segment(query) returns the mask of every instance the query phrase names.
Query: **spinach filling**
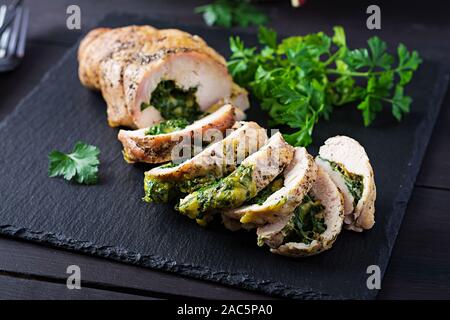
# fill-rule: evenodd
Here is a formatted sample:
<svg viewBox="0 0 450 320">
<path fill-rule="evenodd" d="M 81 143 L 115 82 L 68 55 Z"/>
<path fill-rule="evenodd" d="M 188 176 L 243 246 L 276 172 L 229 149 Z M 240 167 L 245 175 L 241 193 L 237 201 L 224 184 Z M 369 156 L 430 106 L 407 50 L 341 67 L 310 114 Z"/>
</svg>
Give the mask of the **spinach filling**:
<svg viewBox="0 0 450 320">
<path fill-rule="evenodd" d="M 169 163 L 164 164 L 158 167 L 162 169 L 167 168 L 172 168 L 178 166 L 178 164 L 171 162 L 167 162 Z"/>
<path fill-rule="evenodd" d="M 317 240 L 322 233 L 326 230 L 326 226 L 324 216 L 324 207 L 319 200 L 315 200 L 312 196 L 306 195 L 303 200 L 301 205 L 297 207 L 291 219 L 283 231 L 287 235 L 284 240 L 284 243 L 291 242 L 296 242 L 308 244 L 315 240 Z"/>
<path fill-rule="evenodd" d="M 144 181 L 144 189 L 145 195 L 143 199 L 144 201 L 152 203 L 166 203 L 177 195 L 176 188 L 174 188 L 174 183 L 170 181 L 162 181 L 158 179 L 151 177 L 145 176 Z"/>
<path fill-rule="evenodd" d="M 253 167 L 249 166 L 239 166 L 236 170 L 226 177 L 210 184 L 202 187 L 193 193 L 182 199 L 176 209 L 191 218 L 196 219 L 199 224 L 205 224 L 207 219 L 209 219 L 212 211 L 225 208 L 234 208 L 240 206 L 247 200 L 254 197 L 257 193 L 256 186 L 252 178 Z"/>
<path fill-rule="evenodd" d="M 173 132 L 184 129 L 185 127 L 189 125 L 189 122 L 185 119 L 180 118 L 182 119 L 177 119 L 167 120 L 153 126 L 147 129 L 148 130 L 144 133 L 147 135 L 156 135 L 165 134 Z"/>
<path fill-rule="evenodd" d="M 183 194 L 188 194 L 198 190 L 203 187 L 210 184 L 214 183 L 217 179 L 214 175 L 205 175 L 207 176 L 202 176 L 193 178 L 188 180 L 180 181 L 177 182 L 177 187 L 180 193 Z"/>
<path fill-rule="evenodd" d="M 165 181 L 149 175 L 146 175 L 144 179 L 144 187 L 145 195 L 143 200 L 150 203 L 165 203 L 170 201 L 177 197 L 194 192 L 202 187 L 215 181 L 216 179 L 213 175 L 209 175 L 176 181 L 169 180 Z M 171 163 L 163 165 L 159 168 L 169 168 L 177 166 L 177 164 Z"/>
<path fill-rule="evenodd" d="M 199 106 L 196 100 L 195 95 L 197 88 L 190 88 L 185 90 L 178 87 L 173 80 L 162 80 L 151 94 L 151 99 L 149 103 L 141 103 L 141 111 L 142 111 L 151 106 L 155 107 L 161 114 L 164 119 L 168 120 L 181 118 L 191 122 L 199 118 L 202 114 Z"/>
<path fill-rule="evenodd" d="M 267 199 L 271 195 L 282 188 L 284 184 L 284 178 L 283 176 L 279 176 L 274 180 L 254 197 L 244 203 L 247 205 L 251 205 L 255 204 L 262 205 Z"/>
<path fill-rule="evenodd" d="M 344 182 L 354 199 L 354 208 L 362 196 L 364 186 L 363 185 L 363 176 L 352 173 L 347 170 L 344 165 L 321 158 L 323 160 L 328 162 L 333 170 L 341 174 L 344 180 Z"/>
</svg>

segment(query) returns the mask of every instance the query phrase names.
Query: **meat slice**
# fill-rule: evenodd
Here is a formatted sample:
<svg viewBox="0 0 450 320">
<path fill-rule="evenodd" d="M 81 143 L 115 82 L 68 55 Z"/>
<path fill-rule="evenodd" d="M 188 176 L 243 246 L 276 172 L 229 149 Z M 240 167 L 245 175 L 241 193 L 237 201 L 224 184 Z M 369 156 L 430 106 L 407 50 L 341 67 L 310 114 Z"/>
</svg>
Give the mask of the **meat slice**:
<svg viewBox="0 0 450 320">
<path fill-rule="evenodd" d="M 228 176 L 210 185 L 204 187 L 196 191 L 181 199 L 177 208 L 182 213 L 196 220 L 200 224 L 206 224 L 214 210 L 239 207 L 247 200 L 253 197 L 279 175 L 290 162 L 293 156 L 294 148 L 287 144 L 280 133 L 277 133 L 270 138 L 265 146 L 245 159 L 237 169 Z"/>
<path fill-rule="evenodd" d="M 78 71 L 80 80 L 83 85 L 91 89 L 100 89 L 100 85 L 97 86 L 89 80 L 94 77 L 93 74 L 97 72 L 96 67 L 92 67 L 99 64 L 93 62 L 94 58 L 89 56 L 91 51 L 90 48 L 91 44 L 95 42 L 99 42 L 98 39 L 104 34 L 111 30 L 110 28 L 97 28 L 90 31 L 82 40 L 79 47 L 78 52 L 78 57 L 79 67 Z"/>
<path fill-rule="evenodd" d="M 245 206 L 243 207 L 224 211 L 224 215 L 234 219 L 238 220 L 243 224 L 249 224 L 258 226 L 274 222 L 283 216 L 290 216 L 295 209 L 301 202 L 310 189 L 316 178 L 317 171 L 317 167 L 312 156 L 303 148 L 299 147 L 295 149 L 295 153 L 292 161 L 283 172 L 284 184 L 282 188 L 272 194 L 263 202 Z"/>
<path fill-rule="evenodd" d="M 202 151 L 192 158 L 181 163 L 175 166 L 160 166 L 146 172 L 144 182 L 146 194 L 145 200 L 149 202 L 166 202 L 180 194 L 192 192 L 204 185 L 224 176 L 235 170 L 236 166 L 249 155 L 260 149 L 267 142 L 267 137 L 266 130 L 262 128 L 255 122 L 238 122 L 232 127 L 233 131 L 222 140 L 222 134 L 220 131 L 218 136 L 213 138 L 215 141 Z"/>
<path fill-rule="evenodd" d="M 325 171 L 319 167 L 317 173 L 317 177 L 309 192 L 309 196 L 319 202 L 323 208 L 322 212 L 326 229 L 309 242 L 305 241 L 292 241 L 288 238 L 295 239 L 291 234 L 294 232 L 292 227 L 294 215 L 299 213 L 293 213 L 289 216 L 283 216 L 278 220 L 257 229 L 258 242 L 260 245 L 265 244 L 271 248 L 271 252 L 277 254 L 293 257 L 300 257 L 314 255 L 324 251 L 330 249 L 342 229 L 344 213 L 343 200 L 342 196 L 338 189 Z"/>
<path fill-rule="evenodd" d="M 267 143 L 267 137 L 266 130 L 258 125 L 256 122 L 243 122 L 238 122 L 232 127 L 232 131 L 223 139 L 211 144 L 201 152 L 192 158 L 174 167 L 166 167 L 164 168 L 158 167 L 146 172 L 146 176 L 151 176 L 157 179 L 178 181 L 187 180 L 212 173 L 215 177 L 219 177 L 231 172 L 236 168 L 236 165 L 241 163 L 244 159 L 258 150 Z"/>
<path fill-rule="evenodd" d="M 373 170 L 366 152 L 362 146 L 355 140 L 349 137 L 343 136 L 336 136 L 326 140 L 324 145 L 320 147 L 319 155 L 316 159 L 317 164 L 323 168 L 341 191 L 344 197 L 345 215 L 346 228 L 359 232 L 363 230 L 372 228 L 375 222 L 375 211 L 376 189 Z"/>
<path fill-rule="evenodd" d="M 136 128 L 132 118 L 129 114 L 125 99 L 124 80 L 124 72 L 127 66 L 138 57 L 138 52 L 147 44 L 158 38 L 158 31 L 152 32 L 140 32 L 141 37 L 135 37 L 135 41 L 125 48 L 113 52 L 100 62 L 99 66 L 100 78 L 100 89 L 107 105 L 108 124 L 113 127 L 120 126 L 124 126 Z"/>
<path fill-rule="evenodd" d="M 213 113 L 197 121 L 183 129 L 166 134 L 150 135 L 146 134 L 148 128 L 136 130 L 120 130 L 118 136 L 119 141 L 123 144 L 125 160 L 130 163 L 138 162 L 155 163 L 160 163 L 174 160 L 179 155 L 178 151 L 184 151 L 188 149 L 189 153 L 196 138 L 202 139 L 209 130 L 215 130 L 223 134 L 228 129 L 232 127 L 236 121 L 235 110 L 234 106 L 227 104 Z"/>
</svg>

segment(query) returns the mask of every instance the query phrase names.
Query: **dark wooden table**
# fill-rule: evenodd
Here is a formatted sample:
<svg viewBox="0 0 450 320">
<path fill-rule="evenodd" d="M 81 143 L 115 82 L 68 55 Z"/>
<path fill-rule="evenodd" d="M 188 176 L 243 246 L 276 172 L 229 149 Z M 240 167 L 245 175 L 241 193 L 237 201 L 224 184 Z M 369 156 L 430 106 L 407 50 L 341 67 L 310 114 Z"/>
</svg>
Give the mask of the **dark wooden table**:
<svg viewBox="0 0 450 320">
<path fill-rule="evenodd" d="M 271 298 L 259 294 L 146 269 L 3 237 L 0 237 L 0 299 L 149 299 L 175 297 L 254 299 Z M 411 199 L 378 298 L 383 299 L 423 299 L 450 298 L 450 146 L 450 94 L 447 95 Z M 66 9 L 68 5 L 76 3 L 82 8 L 82 33 L 92 27 L 108 12 L 126 12 L 144 14 L 161 19 L 196 24 L 203 24 L 201 17 L 193 13 L 193 7 L 208 1 L 96 0 L 29 0 L 25 3 L 32 9 L 26 57 L 21 67 L 12 73 L 0 75 L 0 120 L 13 111 L 18 102 L 40 81 L 45 73 L 79 37 L 80 31 L 69 31 L 66 27 Z M 409 47 L 418 48 L 424 57 L 441 61 L 450 67 L 450 22 L 448 18 L 449 6 L 443 1 L 430 1 L 415 4 L 410 1 L 379 3 L 382 11 L 382 30 L 378 34 L 394 45 L 401 40 Z M 290 8 L 288 0 L 269 2 L 260 6 L 270 15 L 272 25 L 281 33 L 291 34 L 331 29 L 332 25 L 339 24 L 347 27 L 356 44 L 360 44 L 370 33 L 365 26 L 367 2 L 361 1 L 334 1 L 310 0 L 307 6 L 296 11 Z M 66 285 L 66 267 L 73 264 L 80 265 L 82 272 L 83 290 L 67 290 Z"/>
</svg>

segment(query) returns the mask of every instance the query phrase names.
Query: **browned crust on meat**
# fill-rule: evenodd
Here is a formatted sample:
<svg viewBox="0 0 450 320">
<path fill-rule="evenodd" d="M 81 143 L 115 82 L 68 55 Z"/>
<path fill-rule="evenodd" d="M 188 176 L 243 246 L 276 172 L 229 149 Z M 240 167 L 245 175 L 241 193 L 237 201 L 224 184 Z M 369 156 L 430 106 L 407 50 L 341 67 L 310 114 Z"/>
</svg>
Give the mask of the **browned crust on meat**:
<svg viewBox="0 0 450 320">
<path fill-rule="evenodd" d="M 78 54 L 79 64 L 79 74 L 81 83 L 90 89 L 100 89 L 100 75 L 99 71 L 100 63 L 112 53 L 126 49 L 136 41 L 143 34 L 147 34 L 156 31 L 153 27 L 147 26 L 133 26 L 111 29 L 101 28 L 103 29 L 95 29 L 88 34 L 80 46 Z"/>
<path fill-rule="evenodd" d="M 212 122 L 204 124 L 202 127 L 189 130 L 183 130 L 182 133 L 178 132 L 174 132 L 173 134 L 167 134 L 152 136 L 129 136 L 125 130 L 119 130 L 118 139 L 122 142 L 124 149 L 124 157 L 127 162 L 132 163 L 136 162 L 155 163 L 162 163 L 172 160 L 172 149 L 179 143 L 183 143 L 183 141 L 194 141 L 194 135 L 205 132 L 210 129 L 220 130 L 223 134 L 228 129 L 232 127 L 235 122 L 235 113 L 234 108 L 230 108 L 230 110 L 222 117 Z"/>
<path fill-rule="evenodd" d="M 100 80 L 99 69 L 100 63 L 112 53 L 128 49 L 136 40 L 143 36 L 151 35 L 152 37 L 143 47 L 136 51 L 136 53 L 143 52 L 139 59 L 147 60 L 154 55 L 160 55 L 160 51 L 164 50 L 169 51 L 174 48 L 187 48 L 203 52 L 211 58 L 225 66 L 227 61 L 213 49 L 209 47 L 203 39 L 198 36 L 174 29 L 157 30 L 149 26 L 133 26 L 112 29 L 106 28 L 98 28 L 90 31 L 81 42 L 78 52 L 78 59 L 80 64 L 79 71 L 80 82 L 84 85 L 92 89 L 100 89 Z M 101 55 L 91 55 L 99 52 L 105 53 Z"/>
<path fill-rule="evenodd" d="M 161 51 L 169 51 L 172 49 L 177 48 L 181 49 L 183 48 L 202 52 L 218 62 L 224 66 L 226 66 L 226 62 L 224 58 L 213 49 L 207 45 L 207 43 L 200 37 L 196 35 L 192 35 L 186 32 L 180 30 L 174 29 L 163 29 L 158 31 L 154 41 L 148 44 L 148 46 L 143 48 L 143 52 L 156 54 Z"/>
<path fill-rule="evenodd" d="M 176 145 L 183 142 L 185 138 L 193 137 L 195 131 L 189 131 L 184 135 L 180 137 L 177 141 L 173 141 L 170 136 L 165 135 L 161 137 L 153 136 L 149 139 L 146 137 L 124 137 L 122 129 L 119 133 L 118 138 L 123 144 L 124 148 L 123 152 L 125 160 L 129 163 L 141 162 L 152 163 L 159 163 L 166 162 L 171 160 L 171 152 Z"/>
<path fill-rule="evenodd" d="M 90 81 L 90 68 L 84 66 L 85 59 L 88 48 L 92 43 L 102 35 L 111 30 L 110 28 L 97 28 L 90 31 L 83 39 L 80 44 L 78 51 L 78 60 L 80 64 L 78 71 L 80 80 L 83 85 L 88 87 L 91 89 L 97 89 L 99 88 L 92 87 Z"/>
<path fill-rule="evenodd" d="M 80 44 L 78 51 L 78 58 L 79 60 L 83 58 L 86 51 L 86 48 L 95 40 L 101 35 L 105 33 L 106 32 L 112 30 L 109 28 L 97 28 L 90 31 L 89 31 L 87 35 L 83 38 Z"/>
</svg>

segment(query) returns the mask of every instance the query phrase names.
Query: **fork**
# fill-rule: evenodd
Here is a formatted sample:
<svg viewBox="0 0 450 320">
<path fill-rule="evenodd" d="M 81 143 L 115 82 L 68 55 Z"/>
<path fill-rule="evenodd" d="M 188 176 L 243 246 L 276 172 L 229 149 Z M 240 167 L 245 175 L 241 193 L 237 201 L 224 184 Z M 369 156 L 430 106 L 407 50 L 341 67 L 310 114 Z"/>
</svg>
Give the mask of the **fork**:
<svg viewBox="0 0 450 320">
<path fill-rule="evenodd" d="M 21 5 L 22 0 L 15 0 L 10 6 L 4 5 L 0 7 L 0 72 L 10 71 L 16 68 L 20 63 L 24 57 L 25 51 L 26 36 L 29 17 L 29 11 Z"/>
</svg>

